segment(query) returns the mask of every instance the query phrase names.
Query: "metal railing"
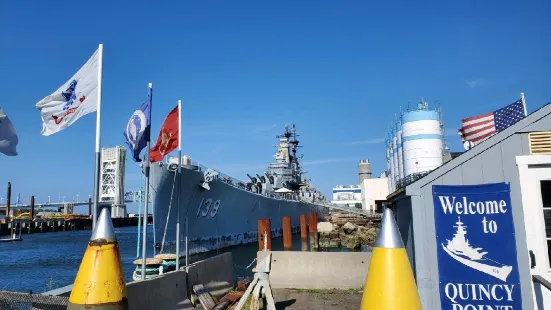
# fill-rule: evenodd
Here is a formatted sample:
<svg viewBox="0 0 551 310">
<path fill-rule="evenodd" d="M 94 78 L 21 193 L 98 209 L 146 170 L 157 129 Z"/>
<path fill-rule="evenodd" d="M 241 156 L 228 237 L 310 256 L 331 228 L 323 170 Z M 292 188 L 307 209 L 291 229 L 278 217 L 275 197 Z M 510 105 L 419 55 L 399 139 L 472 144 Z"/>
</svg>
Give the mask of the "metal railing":
<svg viewBox="0 0 551 310">
<path fill-rule="evenodd" d="M 432 171 L 425 171 L 427 172 L 418 173 L 414 173 L 407 176 L 403 178 L 398 180 L 396 184 L 396 190 L 400 189 L 409 185 L 424 177 L 430 173 Z"/>
<path fill-rule="evenodd" d="M 532 278 L 533 282 L 541 284 L 544 287 L 550 291 L 551 291 L 551 282 L 547 281 L 546 279 L 539 275 L 532 275 Z"/>
</svg>

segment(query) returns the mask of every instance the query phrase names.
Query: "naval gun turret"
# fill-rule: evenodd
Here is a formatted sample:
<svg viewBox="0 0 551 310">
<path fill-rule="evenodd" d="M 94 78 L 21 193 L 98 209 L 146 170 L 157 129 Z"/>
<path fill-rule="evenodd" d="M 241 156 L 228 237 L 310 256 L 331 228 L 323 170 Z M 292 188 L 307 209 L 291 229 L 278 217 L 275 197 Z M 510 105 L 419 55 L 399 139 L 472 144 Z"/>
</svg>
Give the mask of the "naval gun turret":
<svg viewBox="0 0 551 310">
<path fill-rule="evenodd" d="M 274 177 L 270 175 L 266 172 L 265 171 L 265 175 L 269 181 L 269 183 L 273 185 L 274 183 Z"/>
</svg>

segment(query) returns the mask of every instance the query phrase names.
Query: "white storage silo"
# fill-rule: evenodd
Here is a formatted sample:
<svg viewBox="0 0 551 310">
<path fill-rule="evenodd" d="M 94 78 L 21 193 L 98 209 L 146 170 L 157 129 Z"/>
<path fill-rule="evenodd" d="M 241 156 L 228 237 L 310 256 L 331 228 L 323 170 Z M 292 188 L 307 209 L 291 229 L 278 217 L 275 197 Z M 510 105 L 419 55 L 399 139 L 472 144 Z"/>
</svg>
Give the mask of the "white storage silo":
<svg viewBox="0 0 551 310">
<path fill-rule="evenodd" d="M 390 156 L 391 174 L 392 190 L 393 192 L 396 188 L 395 175 L 396 170 L 395 165 L 395 161 L 394 142 L 394 132 L 392 128 L 390 131 L 389 141 L 390 143 Z"/>
<path fill-rule="evenodd" d="M 394 176 L 394 182 L 395 186 L 394 188 L 396 191 L 397 187 L 399 178 L 399 168 L 398 147 L 398 140 L 397 135 L 396 124 L 394 123 L 392 127 L 392 134 L 393 148 Z"/>
<path fill-rule="evenodd" d="M 417 109 L 409 111 L 403 113 L 402 124 L 402 136 L 405 176 L 416 173 L 420 173 L 432 170 L 442 165 L 442 145 L 443 147 L 440 113 L 436 110 L 428 108 L 428 103 L 423 102 L 418 105 Z"/>
<path fill-rule="evenodd" d="M 397 136 L 397 156 L 398 170 L 398 174 L 397 179 L 401 181 L 404 177 L 404 165 L 403 158 L 402 137 L 402 124 L 401 117 L 400 117 L 397 122 L 396 126 Z"/>
<path fill-rule="evenodd" d="M 387 179 L 389 192 L 392 192 L 392 189 L 391 174 L 392 176 L 391 160 L 390 141 L 388 137 L 385 139 L 386 153 L 386 158 L 387 170 L 386 168 L 387 174 Z"/>
</svg>

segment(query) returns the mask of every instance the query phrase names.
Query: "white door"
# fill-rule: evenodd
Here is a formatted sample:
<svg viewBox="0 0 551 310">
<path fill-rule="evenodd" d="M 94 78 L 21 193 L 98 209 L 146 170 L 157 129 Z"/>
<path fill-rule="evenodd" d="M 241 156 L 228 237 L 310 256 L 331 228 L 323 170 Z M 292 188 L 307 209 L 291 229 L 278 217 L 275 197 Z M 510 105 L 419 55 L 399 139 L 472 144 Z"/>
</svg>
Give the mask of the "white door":
<svg viewBox="0 0 551 310">
<path fill-rule="evenodd" d="M 517 156 L 517 163 L 519 170 L 520 182 L 525 222 L 526 235 L 531 267 L 531 274 L 538 275 L 551 282 L 551 156 L 545 155 L 535 155 L 533 156 Z M 533 296 L 535 305 L 537 310 L 547 309 L 551 309 L 551 292 L 541 285 L 533 283 Z"/>
</svg>

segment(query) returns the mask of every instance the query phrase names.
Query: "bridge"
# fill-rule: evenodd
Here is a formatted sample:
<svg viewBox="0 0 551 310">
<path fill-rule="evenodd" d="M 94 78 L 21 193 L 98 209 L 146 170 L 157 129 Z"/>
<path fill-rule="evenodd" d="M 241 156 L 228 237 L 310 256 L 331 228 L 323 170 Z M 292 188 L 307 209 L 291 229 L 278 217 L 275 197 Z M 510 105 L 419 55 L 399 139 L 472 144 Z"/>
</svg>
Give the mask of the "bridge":
<svg viewBox="0 0 551 310">
<path fill-rule="evenodd" d="M 83 206 L 88 205 L 93 202 L 90 197 L 89 200 L 81 201 L 78 200 L 74 201 L 65 201 L 64 199 L 53 203 L 49 198 L 47 202 L 36 202 L 36 196 L 34 206 L 37 209 L 60 208 L 67 210 L 71 210 L 77 206 Z M 142 202 L 144 201 L 145 191 L 141 190 L 142 191 L 131 191 L 125 192 L 124 197 L 124 203 Z M 10 208 L 20 210 L 31 210 L 31 203 L 25 203 L 21 202 L 21 198 L 19 194 L 15 203 L 10 203 Z M 1 197 L 0 210 L 5 210 L 7 206 L 5 197 Z M 111 202 L 102 201 L 99 205 L 104 205 L 111 204 Z M 151 195 L 149 200 L 151 203 Z M 78 193 L 76 196 L 78 197 Z"/>
</svg>

